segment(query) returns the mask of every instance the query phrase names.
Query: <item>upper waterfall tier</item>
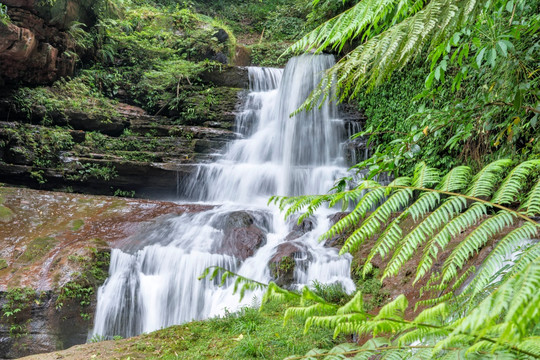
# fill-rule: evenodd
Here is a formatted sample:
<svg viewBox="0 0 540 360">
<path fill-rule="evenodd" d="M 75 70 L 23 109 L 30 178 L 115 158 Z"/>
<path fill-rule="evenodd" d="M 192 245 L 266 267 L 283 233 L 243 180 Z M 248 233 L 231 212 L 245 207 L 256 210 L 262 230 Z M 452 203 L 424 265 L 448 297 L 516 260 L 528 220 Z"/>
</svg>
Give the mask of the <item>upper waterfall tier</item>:
<svg viewBox="0 0 540 360">
<path fill-rule="evenodd" d="M 323 101 L 319 106 L 291 117 L 292 113 L 299 108 L 321 80 L 326 70 L 335 63 L 332 55 L 309 56 L 305 55 L 291 59 L 284 70 L 250 67 L 249 72 L 251 90 L 237 119 L 237 131 L 243 135 L 243 139 L 233 142 L 219 161 L 214 163 L 201 165 L 198 172 L 186 189 L 186 194 L 189 199 L 216 202 L 231 201 L 235 202 L 252 203 L 255 197 L 267 199 L 270 195 L 296 195 L 326 192 L 337 177 L 344 175 L 345 163 L 341 144 L 346 138 L 343 122 L 338 117 L 337 105 L 327 100 Z"/>
</svg>

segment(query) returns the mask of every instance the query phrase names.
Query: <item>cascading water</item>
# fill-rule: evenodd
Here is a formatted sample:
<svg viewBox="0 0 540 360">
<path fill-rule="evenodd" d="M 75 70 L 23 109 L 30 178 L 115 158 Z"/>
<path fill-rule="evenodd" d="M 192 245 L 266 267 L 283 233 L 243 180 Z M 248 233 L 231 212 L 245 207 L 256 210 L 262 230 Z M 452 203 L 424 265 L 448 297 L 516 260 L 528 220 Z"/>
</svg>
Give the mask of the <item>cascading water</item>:
<svg viewBox="0 0 540 360">
<path fill-rule="evenodd" d="M 278 246 L 291 239 L 292 221 L 285 221 L 277 209 L 266 206 L 268 197 L 275 194 L 290 195 L 324 193 L 333 185 L 335 179 L 347 174 L 343 143 L 347 132 L 334 104 L 324 100 L 321 107 L 289 117 L 304 101 L 321 79 L 325 71 L 335 63 L 331 55 L 293 57 L 284 70 L 264 68 L 249 68 L 250 90 L 243 108 L 236 121 L 237 131 L 244 137 L 232 143 L 217 162 L 198 165 L 198 172 L 182 191 L 189 201 L 220 204 L 207 211 L 162 219 L 129 241 L 130 246 L 112 250 L 109 278 L 98 292 L 98 301 L 93 334 L 131 336 L 172 325 L 222 314 L 225 309 L 233 310 L 242 305 L 230 286 L 219 287 L 215 281 L 197 279 L 204 269 L 214 265 L 221 266 L 249 278 L 266 283 L 272 280 L 268 265 Z M 354 285 L 349 276 L 350 256 L 339 257 L 335 249 L 326 247 L 317 240 L 320 234 L 330 228 L 329 211 L 322 210 L 312 221 L 312 230 L 294 236 L 294 243 L 302 249 L 295 258 L 296 265 L 292 287 L 300 287 L 316 280 L 322 283 L 341 282 L 347 291 L 354 291 Z M 265 230 L 266 236 L 257 250 L 243 261 L 223 250 L 226 234 L 224 224 L 230 222 L 232 214 L 248 214 L 257 227 Z M 252 300 L 247 295 L 244 302 Z"/>
</svg>

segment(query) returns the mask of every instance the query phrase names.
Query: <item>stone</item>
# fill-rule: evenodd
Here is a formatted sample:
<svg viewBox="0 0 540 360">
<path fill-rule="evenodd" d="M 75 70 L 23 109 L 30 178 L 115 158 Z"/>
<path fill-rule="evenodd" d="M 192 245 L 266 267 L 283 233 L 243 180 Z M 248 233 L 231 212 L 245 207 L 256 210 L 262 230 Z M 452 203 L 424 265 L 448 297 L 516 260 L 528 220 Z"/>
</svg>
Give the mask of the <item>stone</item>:
<svg viewBox="0 0 540 360">
<path fill-rule="evenodd" d="M 310 217 L 304 220 L 298 225 L 298 217 L 294 217 L 289 220 L 292 225 L 291 232 L 286 236 L 285 241 L 289 241 L 297 239 L 301 237 L 305 234 L 313 230 L 316 226 L 316 222 L 315 218 Z"/>
<path fill-rule="evenodd" d="M 82 21 L 89 24 L 96 20 L 92 10 L 92 2 L 86 1 L 59 0 L 55 2 L 53 6 L 42 6 L 37 1 L 7 0 L 2 3 L 6 5 L 11 22 L 7 24 L 0 23 L 0 73 L 3 80 L 6 84 L 14 84 L 22 82 L 29 84 L 48 84 L 62 77 L 72 75 L 74 70 L 76 57 L 71 54 L 77 51 L 76 44 L 66 30 L 73 21 Z"/>
<path fill-rule="evenodd" d="M 307 247 L 300 242 L 296 241 L 288 241 L 283 243 L 282 243 L 277 247 L 274 255 L 270 260 L 268 264 L 269 270 L 274 282 L 280 286 L 288 289 L 292 288 L 294 281 L 294 273 L 297 266 L 304 266 L 310 261 L 311 257 L 307 250 Z"/>
<path fill-rule="evenodd" d="M 223 29 L 219 29 L 213 36 L 221 43 L 225 43 L 229 38 L 229 36 L 227 32 Z"/>
<path fill-rule="evenodd" d="M 327 247 L 334 247 L 340 249 L 350 234 L 350 232 L 342 232 L 344 233 L 337 234 L 331 238 L 325 241 L 324 245 Z M 328 216 L 330 222 L 330 226 L 332 226 L 349 214 L 348 212 L 338 212 Z"/>
<path fill-rule="evenodd" d="M 200 75 L 201 80 L 206 83 L 210 83 L 216 86 L 238 88 L 248 89 L 249 85 L 249 79 L 248 72 L 247 68 L 243 67 L 229 66 L 221 66 L 223 67 L 211 69 L 204 72 Z"/>
<path fill-rule="evenodd" d="M 241 260 L 244 260 L 251 256 L 262 246 L 266 243 L 266 234 L 263 229 L 256 224 L 256 219 L 253 215 L 246 211 L 236 211 L 227 214 L 216 221 L 211 225 L 217 228 L 223 230 L 223 240 L 214 250 L 218 253 L 233 256 Z"/>
</svg>

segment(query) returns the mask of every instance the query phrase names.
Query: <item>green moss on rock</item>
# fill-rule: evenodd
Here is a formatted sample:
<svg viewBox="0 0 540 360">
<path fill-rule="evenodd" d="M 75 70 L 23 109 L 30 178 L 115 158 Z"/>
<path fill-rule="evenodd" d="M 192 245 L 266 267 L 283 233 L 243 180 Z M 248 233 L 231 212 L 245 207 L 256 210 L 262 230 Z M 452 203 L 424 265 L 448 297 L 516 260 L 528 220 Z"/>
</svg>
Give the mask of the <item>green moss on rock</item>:
<svg viewBox="0 0 540 360">
<path fill-rule="evenodd" d="M 26 249 L 20 258 L 23 262 L 31 262 L 42 257 L 55 247 L 57 240 L 51 237 L 41 237 L 35 239 L 28 244 Z"/>
<path fill-rule="evenodd" d="M 13 211 L 7 207 L 2 205 L 0 205 L 0 222 L 7 222 L 11 221 L 14 215 Z"/>
</svg>

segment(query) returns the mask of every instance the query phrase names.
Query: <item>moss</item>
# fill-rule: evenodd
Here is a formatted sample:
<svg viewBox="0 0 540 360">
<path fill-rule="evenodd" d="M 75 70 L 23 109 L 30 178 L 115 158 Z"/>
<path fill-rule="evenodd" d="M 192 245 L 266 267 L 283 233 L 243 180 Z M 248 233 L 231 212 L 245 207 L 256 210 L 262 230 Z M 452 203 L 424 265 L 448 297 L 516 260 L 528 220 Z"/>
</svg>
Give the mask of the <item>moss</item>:
<svg viewBox="0 0 540 360">
<path fill-rule="evenodd" d="M 270 268 L 272 275 L 276 279 L 282 275 L 287 274 L 293 272 L 296 265 L 296 264 L 295 260 L 291 257 L 287 256 L 283 256 L 279 262 L 270 264 Z"/>
<path fill-rule="evenodd" d="M 69 302 L 74 302 L 79 306 L 81 317 L 85 320 L 90 320 L 91 316 L 88 308 L 91 304 L 98 287 L 104 282 L 107 277 L 110 260 L 110 253 L 107 249 L 91 248 L 87 248 L 88 255 L 72 255 L 68 257 L 68 260 L 79 265 L 81 270 L 70 275 L 73 280 L 68 282 L 58 290 L 58 296 L 56 302 L 56 308 L 60 308 Z M 92 242 L 99 242 L 99 239 L 93 239 Z"/>
<path fill-rule="evenodd" d="M 84 225 L 84 221 L 81 219 L 76 219 L 78 220 L 74 220 L 71 225 L 72 225 L 72 231 L 79 231 L 82 226 Z"/>
<path fill-rule="evenodd" d="M 2 270 L 8 267 L 7 261 L 5 259 L 1 258 L 0 259 L 0 270 Z"/>
<path fill-rule="evenodd" d="M 0 222 L 7 222 L 11 221 L 14 215 L 13 211 L 7 207 L 2 205 L 0 205 Z"/>
<path fill-rule="evenodd" d="M 14 102 L 18 111 L 25 113 L 30 120 L 34 117 L 40 118 L 43 125 L 52 125 L 53 117 L 67 119 L 66 111 L 73 111 L 80 112 L 82 111 L 92 118 L 98 118 L 106 122 L 120 115 L 115 107 L 115 101 L 107 99 L 101 94 L 93 89 L 84 78 L 79 77 L 71 80 L 60 80 L 54 83 L 52 87 L 20 88 L 14 93 Z"/>
<path fill-rule="evenodd" d="M 57 240 L 51 237 L 41 237 L 35 239 L 28 244 L 26 249 L 20 258 L 23 262 L 31 262 L 42 257 L 55 247 Z"/>
<path fill-rule="evenodd" d="M 285 43 L 279 42 L 271 42 L 269 43 L 265 43 L 253 45 L 250 47 L 251 51 L 251 60 L 253 65 L 263 66 L 278 67 L 284 67 L 292 55 L 280 57 L 288 47 L 289 45 Z"/>
</svg>

